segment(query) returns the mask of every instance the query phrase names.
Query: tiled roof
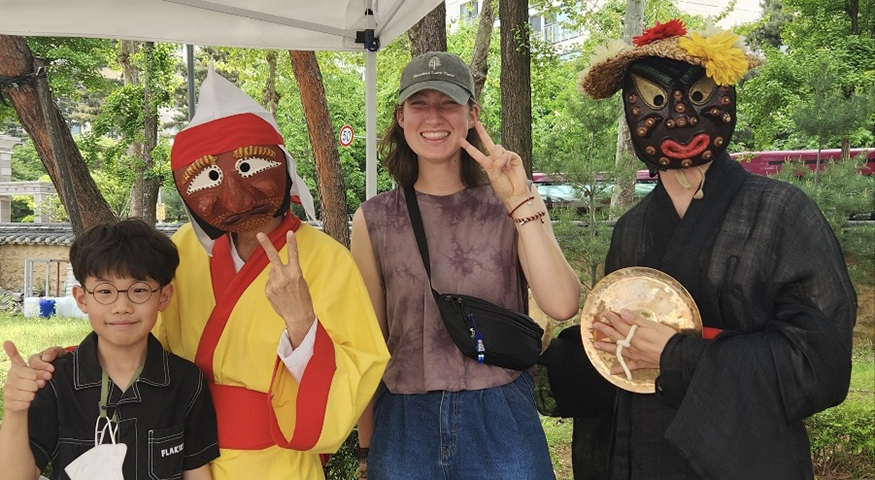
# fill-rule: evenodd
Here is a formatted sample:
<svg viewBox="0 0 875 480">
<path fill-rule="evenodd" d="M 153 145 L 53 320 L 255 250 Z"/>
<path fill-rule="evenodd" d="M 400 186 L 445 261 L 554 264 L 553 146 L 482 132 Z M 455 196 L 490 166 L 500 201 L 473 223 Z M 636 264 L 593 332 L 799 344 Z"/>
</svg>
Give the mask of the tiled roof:
<svg viewBox="0 0 875 480">
<path fill-rule="evenodd" d="M 70 245 L 74 238 L 70 223 L 0 223 L 0 245 Z M 169 224 L 158 223 L 155 227 L 170 237 L 182 224 L 177 223 Z"/>
</svg>

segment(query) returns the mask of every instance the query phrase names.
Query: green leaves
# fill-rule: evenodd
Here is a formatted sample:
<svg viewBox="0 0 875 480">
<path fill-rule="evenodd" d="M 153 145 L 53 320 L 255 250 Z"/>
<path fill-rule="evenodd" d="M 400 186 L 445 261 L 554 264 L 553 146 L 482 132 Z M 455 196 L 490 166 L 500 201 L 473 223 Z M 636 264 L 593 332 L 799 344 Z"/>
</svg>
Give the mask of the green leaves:
<svg viewBox="0 0 875 480">
<path fill-rule="evenodd" d="M 819 63 L 819 70 L 815 70 L 810 76 L 807 83 L 813 95 L 799 107 L 792 115 L 795 125 L 804 133 L 816 139 L 818 149 L 854 134 L 856 130 L 864 128 L 867 124 L 869 115 L 875 102 L 875 89 L 865 92 L 855 92 L 845 96 L 829 59 L 822 57 Z"/>
<path fill-rule="evenodd" d="M 849 271 L 854 282 L 869 285 L 875 284 L 875 258 L 872 254 L 872 247 L 875 240 L 875 223 L 870 222 L 857 224 L 851 220 L 855 215 L 875 212 L 875 176 L 865 176 L 858 173 L 865 163 L 865 158 L 861 155 L 856 158 L 834 162 L 824 162 L 824 169 L 816 175 L 808 169 L 801 169 L 802 176 L 797 176 L 800 170 L 794 167 L 784 168 L 774 177 L 796 185 L 813 198 L 832 227 L 848 259 Z"/>
<path fill-rule="evenodd" d="M 734 145 L 735 149 L 758 150 L 812 148 L 822 141 L 824 146 L 837 147 L 841 138 L 848 138 L 855 147 L 875 144 L 875 112 L 863 98 L 873 96 L 869 93 L 875 84 L 875 0 L 859 0 L 856 15 L 845 0 L 772 0 L 766 3 L 767 18 L 756 23 L 749 33 L 752 44 L 760 46 L 767 59 L 739 89 L 739 130 L 750 129 L 753 133 L 752 143 Z M 825 75 L 829 75 L 830 85 L 823 84 Z"/>
</svg>

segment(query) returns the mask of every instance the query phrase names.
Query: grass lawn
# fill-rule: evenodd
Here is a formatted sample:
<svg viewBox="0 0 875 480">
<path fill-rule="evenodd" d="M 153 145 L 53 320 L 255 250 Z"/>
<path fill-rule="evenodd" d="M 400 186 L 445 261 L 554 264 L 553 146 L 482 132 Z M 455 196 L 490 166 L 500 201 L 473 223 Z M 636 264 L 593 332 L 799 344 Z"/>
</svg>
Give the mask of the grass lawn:
<svg viewBox="0 0 875 480">
<path fill-rule="evenodd" d="M 24 359 L 50 346 L 65 346 L 77 345 L 91 330 L 89 322 L 85 319 L 79 319 L 54 317 L 50 319 L 38 318 L 25 318 L 20 315 L 12 315 L 0 311 L 0 343 L 9 340 L 13 341 Z M 0 392 L 5 382 L 10 365 L 9 359 L 4 353 L 0 352 Z M 2 418 L 2 411 L 3 400 L 0 394 L 0 418 Z"/>
<path fill-rule="evenodd" d="M 875 428 L 871 420 L 875 415 L 875 361 L 872 343 L 855 347 L 850 391 L 847 400 L 841 405 L 818 414 L 806 421 L 814 452 L 819 480 L 834 478 L 865 478 L 875 475 Z M 88 320 L 65 318 L 25 318 L 21 316 L 0 312 L 0 342 L 10 340 L 14 342 L 25 359 L 32 354 L 54 345 L 67 346 L 78 344 L 91 330 Z M 572 423 L 570 419 L 541 417 L 553 461 L 557 480 L 572 480 L 571 453 Z M 4 354 L 0 354 L 0 419 L 2 419 L 2 389 L 9 366 L 9 360 Z"/>
<path fill-rule="evenodd" d="M 572 429 L 573 424 L 572 419 L 560 418 L 541 417 L 541 421 L 546 435 L 553 465 L 556 480 L 573 480 L 573 475 L 571 457 Z"/>
</svg>

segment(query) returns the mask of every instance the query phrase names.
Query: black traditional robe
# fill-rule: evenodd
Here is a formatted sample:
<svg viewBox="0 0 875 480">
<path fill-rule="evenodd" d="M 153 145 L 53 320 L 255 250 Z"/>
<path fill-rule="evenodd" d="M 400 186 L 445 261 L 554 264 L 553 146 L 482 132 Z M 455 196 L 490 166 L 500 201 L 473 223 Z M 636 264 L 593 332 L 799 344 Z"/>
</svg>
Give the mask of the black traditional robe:
<svg viewBox="0 0 875 480">
<path fill-rule="evenodd" d="M 616 405 L 611 479 L 813 479 L 809 442 L 802 419 L 841 402 L 847 394 L 851 368 L 852 330 L 856 313 L 856 299 L 839 244 L 816 204 L 799 189 L 789 184 L 750 174 L 724 154 L 707 171 L 703 200 L 694 200 L 681 220 L 662 185 L 625 214 L 616 225 L 606 263 L 606 273 L 628 266 L 648 266 L 664 271 L 681 282 L 692 294 L 701 312 L 704 325 L 725 330 L 714 341 L 679 335 L 672 337 L 661 356 L 657 395 L 642 395 L 620 391 Z"/>
</svg>

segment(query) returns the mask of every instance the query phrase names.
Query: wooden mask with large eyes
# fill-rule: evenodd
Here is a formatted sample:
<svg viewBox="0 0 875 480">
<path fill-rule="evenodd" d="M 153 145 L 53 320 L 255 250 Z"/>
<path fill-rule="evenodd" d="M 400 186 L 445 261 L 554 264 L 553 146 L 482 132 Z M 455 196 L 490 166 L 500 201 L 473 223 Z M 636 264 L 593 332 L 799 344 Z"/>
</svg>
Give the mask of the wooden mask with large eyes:
<svg viewBox="0 0 875 480">
<path fill-rule="evenodd" d="M 645 57 L 629 66 L 624 80 L 623 99 L 626 119 L 631 133 L 632 143 L 638 157 L 652 167 L 659 170 L 687 168 L 708 163 L 725 151 L 736 125 L 735 88 L 731 86 L 721 86 L 705 75 L 705 68 L 684 62 L 655 57 Z"/>
</svg>

